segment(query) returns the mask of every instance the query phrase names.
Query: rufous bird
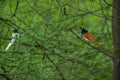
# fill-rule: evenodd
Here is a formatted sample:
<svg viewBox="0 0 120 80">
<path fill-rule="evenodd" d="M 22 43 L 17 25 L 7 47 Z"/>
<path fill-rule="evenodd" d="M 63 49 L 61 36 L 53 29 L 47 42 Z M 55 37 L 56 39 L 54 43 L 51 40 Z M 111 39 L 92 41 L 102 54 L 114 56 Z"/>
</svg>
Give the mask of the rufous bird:
<svg viewBox="0 0 120 80">
<path fill-rule="evenodd" d="M 105 48 L 95 40 L 91 33 L 89 33 L 87 29 L 83 28 L 80 27 L 82 35 L 83 35 L 86 40 L 94 43 L 98 46 L 102 48 Z"/>
</svg>

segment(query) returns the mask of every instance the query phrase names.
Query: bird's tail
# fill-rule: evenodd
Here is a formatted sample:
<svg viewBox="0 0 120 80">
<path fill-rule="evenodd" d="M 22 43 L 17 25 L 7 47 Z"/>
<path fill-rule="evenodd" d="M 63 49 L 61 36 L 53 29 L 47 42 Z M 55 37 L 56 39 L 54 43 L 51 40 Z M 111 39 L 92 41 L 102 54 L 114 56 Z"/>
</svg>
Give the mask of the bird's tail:
<svg viewBox="0 0 120 80">
<path fill-rule="evenodd" d="M 96 41 L 94 41 L 95 44 L 101 48 L 105 49 L 104 48 L 104 46 L 100 44 Z"/>
<path fill-rule="evenodd" d="M 94 41 L 94 42 L 97 46 L 110 53 L 112 52 L 108 50 L 107 50 L 104 46 L 100 44 L 96 41 Z"/>
<path fill-rule="evenodd" d="M 10 48 L 13 43 L 10 42 L 6 48 L 5 51 L 6 51 Z"/>
</svg>

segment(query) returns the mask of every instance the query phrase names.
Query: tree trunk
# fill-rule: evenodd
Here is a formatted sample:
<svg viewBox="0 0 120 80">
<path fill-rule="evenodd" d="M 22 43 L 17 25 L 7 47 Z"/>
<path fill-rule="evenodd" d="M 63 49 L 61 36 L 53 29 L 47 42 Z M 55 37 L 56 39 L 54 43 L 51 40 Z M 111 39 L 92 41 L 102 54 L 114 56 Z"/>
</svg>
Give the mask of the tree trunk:
<svg viewBox="0 0 120 80">
<path fill-rule="evenodd" d="M 113 0 L 113 5 L 112 18 L 112 33 L 114 46 L 114 50 L 116 51 L 114 55 L 113 64 L 114 62 L 113 67 L 113 71 L 112 80 L 120 80 L 120 0 Z"/>
</svg>

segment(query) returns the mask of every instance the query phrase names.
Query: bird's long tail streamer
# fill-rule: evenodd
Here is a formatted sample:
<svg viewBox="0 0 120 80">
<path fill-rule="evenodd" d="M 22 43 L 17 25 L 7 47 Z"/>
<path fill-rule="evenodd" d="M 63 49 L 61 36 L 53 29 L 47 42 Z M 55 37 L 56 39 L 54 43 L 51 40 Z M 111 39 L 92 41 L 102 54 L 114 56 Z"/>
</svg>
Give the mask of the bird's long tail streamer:
<svg viewBox="0 0 120 80">
<path fill-rule="evenodd" d="M 13 43 L 10 42 L 6 48 L 5 51 L 6 51 L 10 48 Z"/>
<path fill-rule="evenodd" d="M 104 46 L 100 44 L 96 41 L 94 41 L 94 42 L 97 46 L 110 53 L 112 52 L 108 50 L 107 50 Z"/>
<path fill-rule="evenodd" d="M 105 49 L 104 48 L 104 47 L 96 41 L 94 41 L 95 44 L 101 48 Z"/>
</svg>

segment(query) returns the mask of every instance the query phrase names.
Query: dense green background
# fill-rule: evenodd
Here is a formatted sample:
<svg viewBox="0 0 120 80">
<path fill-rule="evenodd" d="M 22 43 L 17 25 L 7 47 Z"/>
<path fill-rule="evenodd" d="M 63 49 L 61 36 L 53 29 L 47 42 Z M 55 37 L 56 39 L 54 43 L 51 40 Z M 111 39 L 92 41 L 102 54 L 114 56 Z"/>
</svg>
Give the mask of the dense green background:
<svg viewBox="0 0 120 80">
<path fill-rule="evenodd" d="M 111 31 L 111 8 L 110 4 L 113 2 L 110 0 L 105 0 L 108 2 L 106 3 L 102 0 L 0 0 L 0 56 L 0 74 L 3 74 L 9 77 L 13 80 L 110 80 L 112 72 L 112 60 L 108 57 L 102 53 L 94 49 L 87 45 L 77 38 L 76 38 L 74 34 L 70 32 L 70 29 L 74 30 L 82 39 L 81 31 L 79 27 L 83 26 L 89 30 L 94 36 L 96 40 L 110 50 L 113 50 L 113 47 Z M 15 44 L 11 46 L 7 52 L 4 52 L 4 50 L 10 41 L 11 36 L 13 28 L 17 28 L 20 31 L 21 37 L 17 40 Z M 4 76 L 0 76 L 0 80 L 5 80 Z M 97 47 L 94 43 L 89 43 L 94 46 Z"/>
</svg>

